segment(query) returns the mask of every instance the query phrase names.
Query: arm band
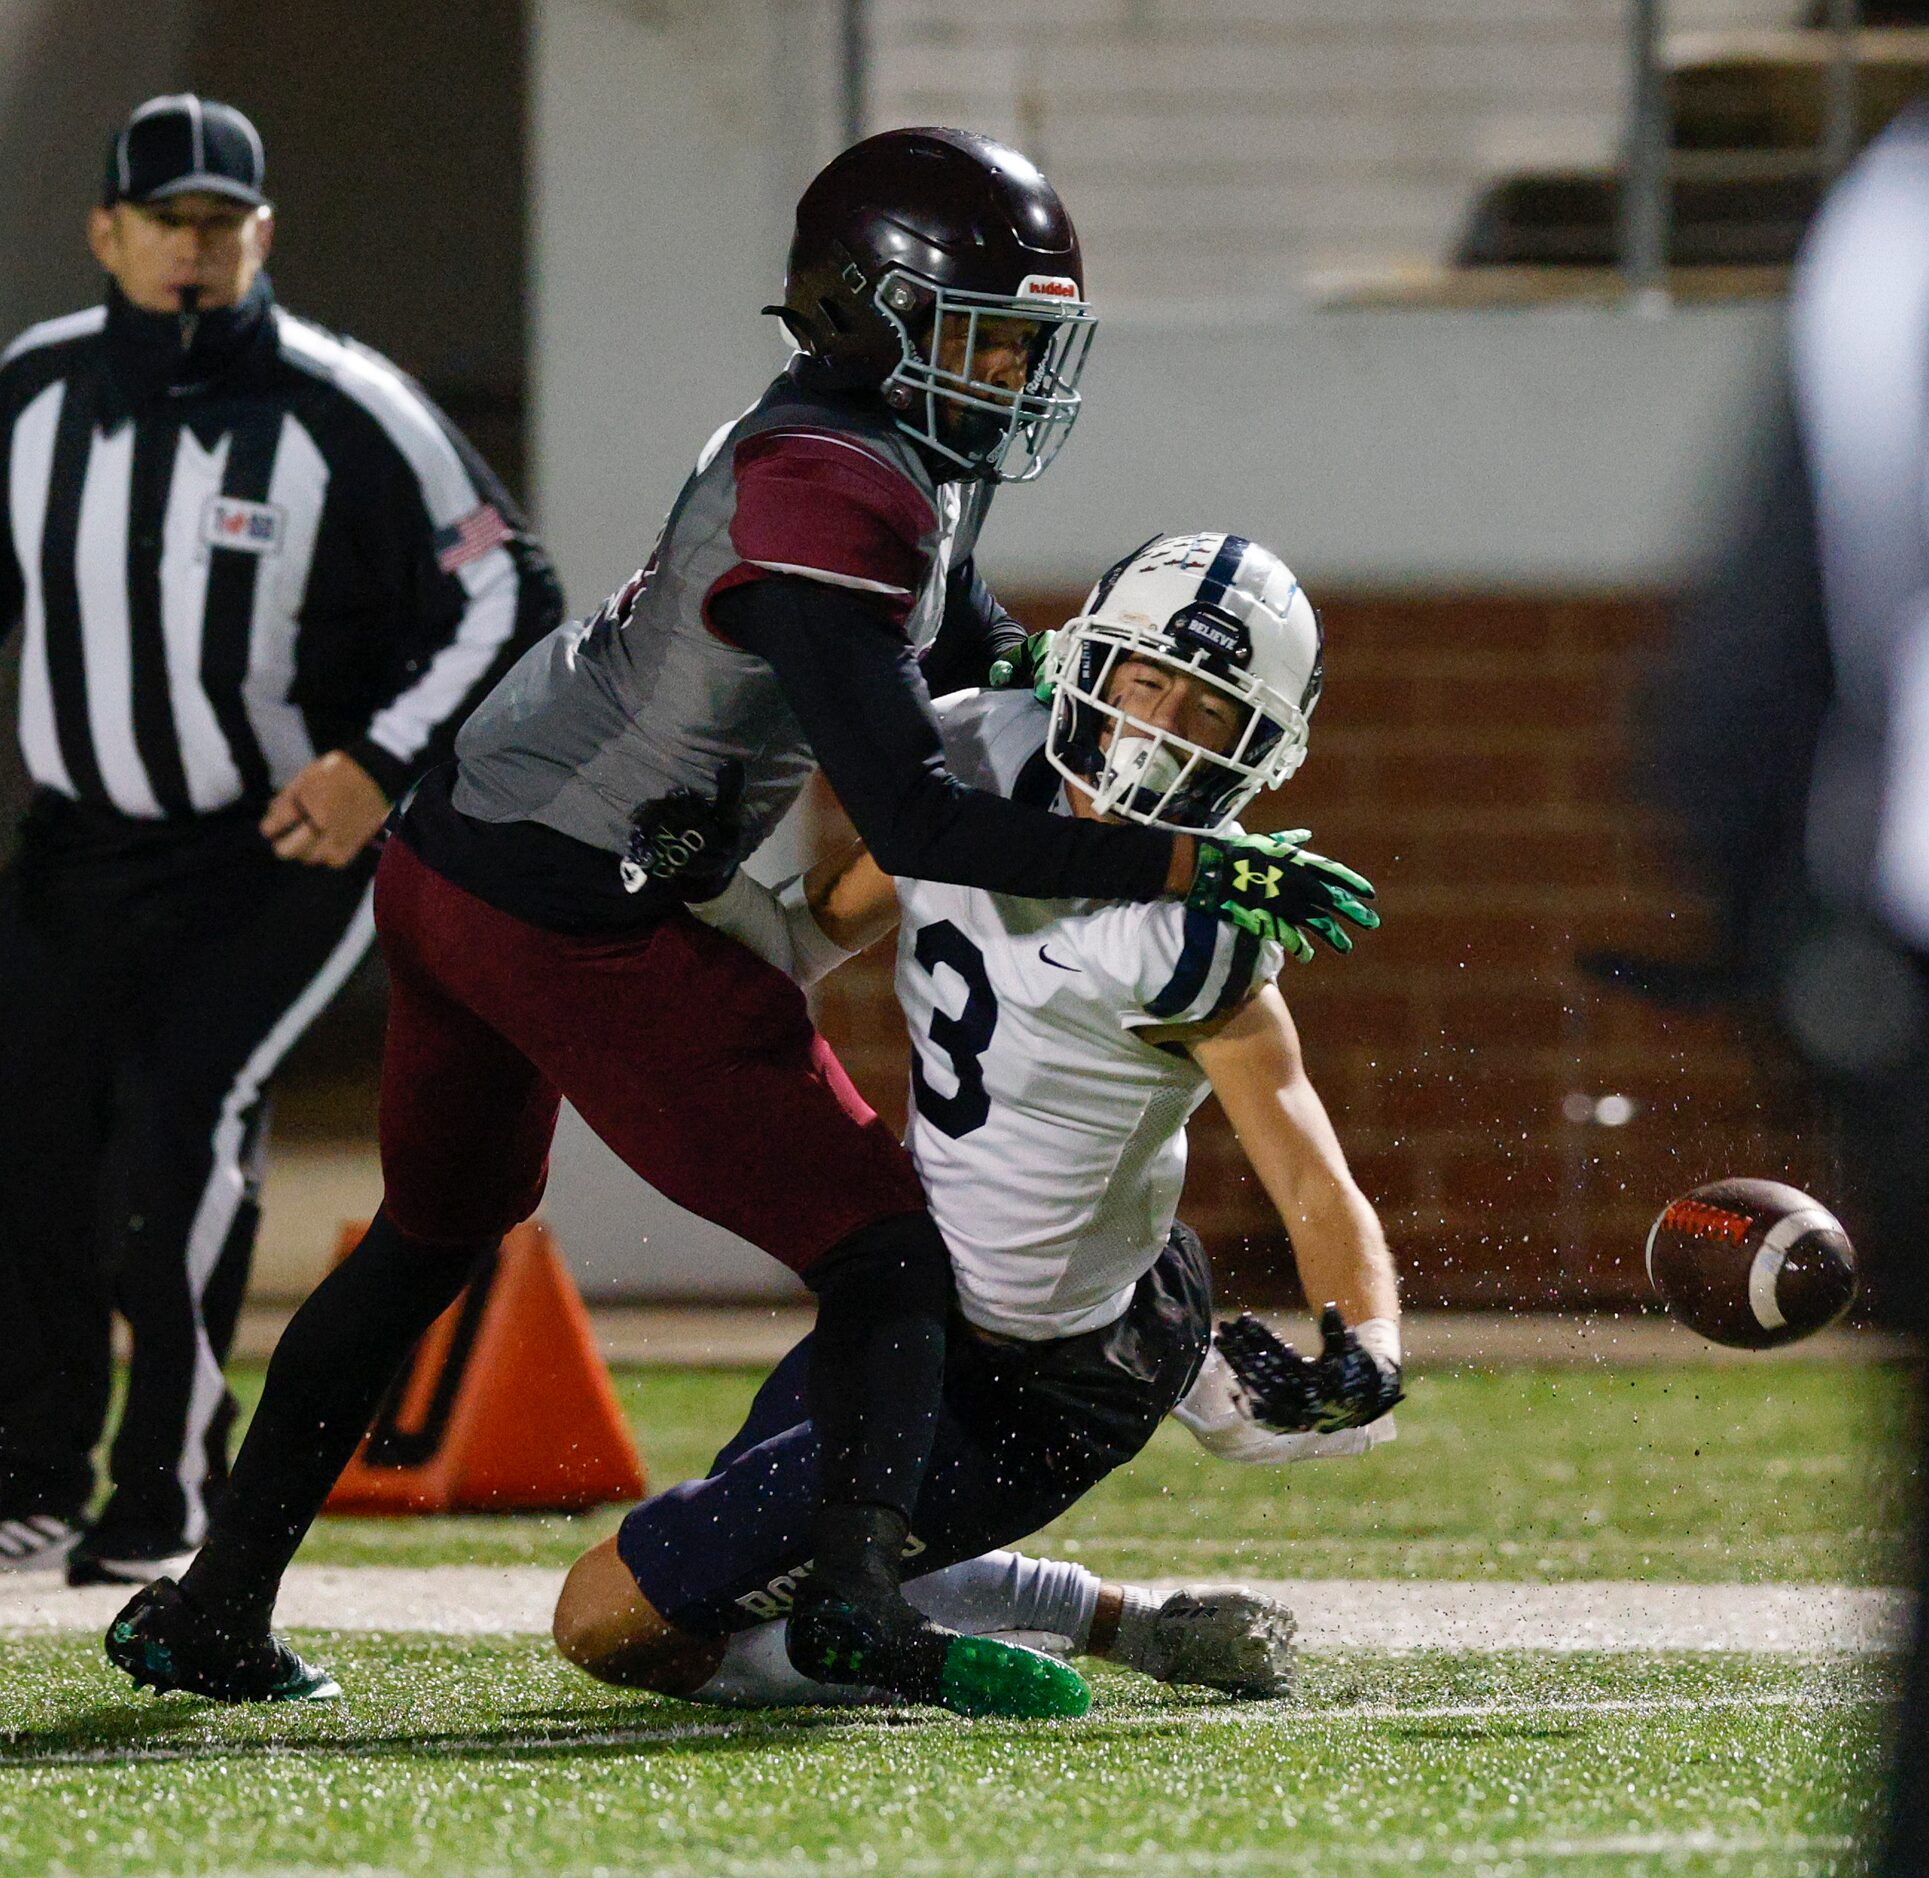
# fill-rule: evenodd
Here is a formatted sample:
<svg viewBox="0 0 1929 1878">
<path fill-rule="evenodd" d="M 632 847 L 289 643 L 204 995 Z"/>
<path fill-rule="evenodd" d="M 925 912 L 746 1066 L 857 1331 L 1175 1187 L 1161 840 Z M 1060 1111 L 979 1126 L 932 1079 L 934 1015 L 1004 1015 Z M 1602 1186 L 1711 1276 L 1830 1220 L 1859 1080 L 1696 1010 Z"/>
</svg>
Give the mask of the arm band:
<svg viewBox="0 0 1929 1878">
<path fill-rule="evenodd" d="M 709 901 L 690 905 L 689 911 L 706 924 L 733 937 L 766 962 L 807 989 L 853 955 L 831 942 L 819 927 L 807 901 L 801 875 L 776 891 L 739 870 L 722 893 Z"/>
</svg>

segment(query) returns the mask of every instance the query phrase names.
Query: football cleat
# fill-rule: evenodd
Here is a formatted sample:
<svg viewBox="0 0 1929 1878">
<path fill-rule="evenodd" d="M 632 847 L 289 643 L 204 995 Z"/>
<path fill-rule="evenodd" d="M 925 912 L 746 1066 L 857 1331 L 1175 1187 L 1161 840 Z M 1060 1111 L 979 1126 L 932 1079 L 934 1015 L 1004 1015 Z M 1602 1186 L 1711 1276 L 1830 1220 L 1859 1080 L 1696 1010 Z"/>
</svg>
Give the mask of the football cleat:
<svg viewBox="0 0 1929 1878">
<path fill-rule="evenodd" d="M 953 1634 L 948 1636 L 938 1698 L 942 1706 L 964 1716 L 1021 1719 L 1074 1719 L 1089 1712 L 1092 1695 L 1082 1677 L 1070 1665 L 1040 1651 L 994 1638 Z"/>
<path fill-rule="evenodd" d="M 971 1718 L 1062 1719 L 1080 1717 L 1090 1708 L 1091 1695 L 1082 1677 L 1068 1665 L 1038 1651 L 991 1638 L 962 1635 L 923 1620 L 911 1625 L 890 1624 L 844 1598 L 819 1596 L 790 1618 L 785 1645 L 793 1667 L 818 1682 L 874 1687 L 905 1700 L 934 1705 Z"/>
<path fill-rule="evenodd" d="M 307 1664 L 287 1643 L 270 1633 L 242 1637 L 222 1629 L 200 1611 L 171 1579 L 160 1578 L 136 1594 L 115 1619 L 105 1637 L 106 1655 L 139 1686 L 161 1693 L 177 1690 L 225 1702 L 290 1702 L 335 1700 L 341 1696 L 340 1686 L 327 1671 Z"/>
<path fill-rule="evenodd" d="M 81 1535 L 82 1528 L 73 1521 L 52 1513 L 39 1513 L 0 1520 L 0 1572 L 23 1572 L 61 1569 Z"/>
<path fill-rule="evenodd" d="M 1116 1659 L 1165 1683 L 1209 1687 L 1237 1695 L 1269 1697 L 1287 1694 L 1293 1682 L 1295 1620 L 1290 1610 L 1274 1599 L 1236 1587 L 1177 1590 L 1126 1628 L 1122 1626 Z"/>
</svg>

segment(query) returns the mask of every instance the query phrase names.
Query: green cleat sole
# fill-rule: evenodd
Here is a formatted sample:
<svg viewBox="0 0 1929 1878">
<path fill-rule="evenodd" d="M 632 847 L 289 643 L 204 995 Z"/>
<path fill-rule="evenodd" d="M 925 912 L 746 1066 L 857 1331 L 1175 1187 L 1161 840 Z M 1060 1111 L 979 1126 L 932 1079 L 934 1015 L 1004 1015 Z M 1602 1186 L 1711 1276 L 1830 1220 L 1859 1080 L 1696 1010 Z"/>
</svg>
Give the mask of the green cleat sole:
<svg viewBox="0 0 1929 1878">
<path fill-rule="evenodd" d="M 1085 1715 L 1091 1706 L 1091 1694 L 1082 1677 L 1070 1666 L 1037 1651 L 984 1637 L 960 1636 L 950 1641 L 943 1666 L 939 1699 L 943 1706 L 963 1716 L 1015 1719 L 1069 1719 Z"/>
</svg>

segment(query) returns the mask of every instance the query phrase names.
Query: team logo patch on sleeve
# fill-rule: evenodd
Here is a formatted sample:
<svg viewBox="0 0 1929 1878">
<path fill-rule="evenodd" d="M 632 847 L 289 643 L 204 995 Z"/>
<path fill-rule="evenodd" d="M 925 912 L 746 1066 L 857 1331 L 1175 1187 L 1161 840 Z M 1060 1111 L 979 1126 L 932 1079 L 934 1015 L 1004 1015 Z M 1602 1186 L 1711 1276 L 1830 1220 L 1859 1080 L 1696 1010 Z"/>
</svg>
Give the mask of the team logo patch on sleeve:
<svg viewBox="0 0 1929 1878">
<path fill-rule="evenodd" d="M 483 503 L 449 526 L 437 531 L 434 538 L 438 567 L 450 575 L 513 538 L 513 531 L 498 510 L 491 504 Z"/>
<path fill-rule="evenodd" d="M 202 519 L 202 539 L 206 545 L 262 555 L 277 553 L 282 546 L 287 516 L 280 506 L 217 495 L 208 502 Z"/>
</svg>

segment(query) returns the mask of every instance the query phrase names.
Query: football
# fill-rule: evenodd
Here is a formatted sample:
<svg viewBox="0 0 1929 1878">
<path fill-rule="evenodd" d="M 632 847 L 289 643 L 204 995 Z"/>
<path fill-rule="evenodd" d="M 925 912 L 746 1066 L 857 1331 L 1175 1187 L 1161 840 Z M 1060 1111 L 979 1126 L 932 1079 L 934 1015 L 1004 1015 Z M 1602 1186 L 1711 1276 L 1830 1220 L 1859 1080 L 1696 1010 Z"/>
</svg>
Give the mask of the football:
<svg viewBox="0 0 1929 1878">
<path fill-rule="evenodd" d="M 1852 1243 L 1834 1215 L 1810 1196 L 1786 1184 L 1760 1179 L 1728 1179 L 1701 1186 L 1670 1203 L 1657 1218 L 1647 1239 L 1646 1264 L 1651 1283 L 1676 1319 L 1716 1343 L 1744 1349 L 1765 1349 L 1798 1341 L 1836 1321 L 1848 1309 L 1857 1289 Z"/>
</svg>

